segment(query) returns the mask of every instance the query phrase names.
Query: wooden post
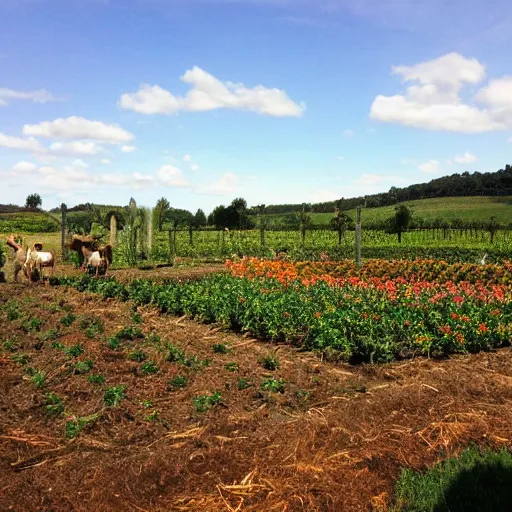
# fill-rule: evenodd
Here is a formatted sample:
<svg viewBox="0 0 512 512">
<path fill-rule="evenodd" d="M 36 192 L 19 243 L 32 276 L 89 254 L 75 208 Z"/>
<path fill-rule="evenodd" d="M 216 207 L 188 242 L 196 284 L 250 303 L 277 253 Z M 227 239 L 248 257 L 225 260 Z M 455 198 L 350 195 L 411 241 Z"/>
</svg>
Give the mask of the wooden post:
<svg viewBox="0 0 512 512">
<path fill-rule="evenodd" d="M 111 215 L 110 222 L 110 235 L 109 242 L 112 247 L 115 247 L 117 239 L 117 220 L 115 215 Z"/>
<path fill-rule="evenodd" d="M 357 209 L 356 226 L 356 265 L 359 267 L 361 264 L 361 211 L 362 207 L 358 205 Z"/>
<path fill-rule="evenodd" d="M 66 226 L 67 208 L 66 204 L 62 202 L 61 207 L 61 255 L 62 261 L 66 261 L 68 258 L 66 242 Z"/>
</svg>

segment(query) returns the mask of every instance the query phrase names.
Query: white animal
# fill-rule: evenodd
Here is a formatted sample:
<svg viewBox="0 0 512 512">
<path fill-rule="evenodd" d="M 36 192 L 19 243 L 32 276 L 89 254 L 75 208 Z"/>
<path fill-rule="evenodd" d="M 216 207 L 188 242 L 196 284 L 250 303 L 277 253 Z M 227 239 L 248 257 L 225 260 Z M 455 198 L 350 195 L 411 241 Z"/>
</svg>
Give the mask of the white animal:
<svg viewBox="0 0 512 512">
<path fill-rule="evenodd" d="M 487 252 L 485 255 L 484 253 L 484 255 L 480 262 L 481 265 L 485 265 L 486 264 L 486 260 L 488 256 Z"/>
<path fill-rule="evenodd" d="M 23 266 L 25 274 L 32 278 L 34 269 L 37 269 L 39 273 L 39 280 L 44 279 L 43 269 L 48 267 L 52 269 L 51 272 L 53 276 L 56 258 L 54 251 L 41 251 L 37 249 L 37 244 L 35 244 L 33 248 L 27 250 L 27 257 L 24 266 Z"/>
</svg>

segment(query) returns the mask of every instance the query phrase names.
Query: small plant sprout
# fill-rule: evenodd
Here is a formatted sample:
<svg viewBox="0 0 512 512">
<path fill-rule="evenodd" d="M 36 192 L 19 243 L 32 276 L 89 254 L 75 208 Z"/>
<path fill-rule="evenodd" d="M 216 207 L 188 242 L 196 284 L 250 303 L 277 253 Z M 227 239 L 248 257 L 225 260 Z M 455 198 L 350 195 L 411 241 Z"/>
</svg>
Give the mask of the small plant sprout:
<svg viewBox="0 0 512 512">
<path fill-rule="evenodd" d="M 169 380 L 168 387 L 170 391 L 176 391 L 176 390 L 185 388 L 187 386 L 188 380 L 186 376 L 182 375 L 178 375 Z"/>
<path fill-rule="evenodd" d="M 11 355 L 11 360 L 12 360 L 24 366 L 25 365 L 30 361 L 30 355 L 28 354 L 17 354 L 12 356 Z"/>
<path fill-rule="evenodd" d="M 138 362 L 142 362 L 148 359 L 148 354 L 145 352 L 141 350 L 136 350 L 132 352 L 128 355 L 128 359 Z"/>
<path fill-rule="evenodd" d="M 154 409 L 146 418 L 146 421 L 151 422 L 157 422 L 159 419 L 159 414 L 158 410 Z"/>
<path fill-rule="evenodd" d="M 116 407 L 122 400 L 126 398 L 126 392 L 125 394 L 126 387 L 122 385 L 116 386 L 107 388 L 104 394 L 104 401 L 106 405 L 112 407 Z"/>
<path fill-rule="evenodd" d="M 44 406 L 45 404 L 45 409 L 48 415 L 61 415 L 64 411 L 64 405 L 61 398 L 59 398 L 55 393 L 51 392 L 45 395 Z"/>
<path fill-rule="evenodd" d="M 158 372 L 158 366 L 152 361 L 148 361 L 144 363 L 143 363 L 140 368 L 141 372 L 143 375 L 147 375 L 154 374 Z"/>
<path fill-rule="evenodd" d="M 219 392 L 215 392 L 210 395 L 199 395 L 193 398 L 193 404 L 197 412 L 203 413 L 221 403 L 222 397 Z"/>
<path fill-rule="evenodd" d="M 227 346 L 227 345 L 220 343 L 216 344 L 215 343 L 212 347 L 213 352 L 219 354 L 227 354 L 229 350 Z"/>
<path fill-rule="evenodd" d="M 271 392 L 276 393 L 284 393 L 285 389 L 285 380 L 281 379 L 277 379 L 272 377 L 263 381 L 261 386 L 262 390 Z"/>
<path fill-rule="evenodd" d="M 267 354 L 266 356 L 260 359 L 260 363 L 265 369 L 270 371 L 274 371 L 280 368 L 280 364 L 279 360 L 275 354 Z"/>
<path fill-rule="evenodd" d="M 73 417 L 66 422 L 65 427 L 65 434 L 66 438 L 71 439 L 77 437 L 84 428 L 94 423 L 98 419 L 99 415 L 98 413 L 92 415 L 83 417 Z"/>
<path fill-rule="evenodd" d="M 88 381 L 93 384 L 98 384 L 100 385 L 104 383 L 105 382 L 105 378 L 103 375 L 99 374 L 92 374 L 88 376 Z"/>
<path fill-rule="evenodd" d="M 93 361 L 89 360 L 84 360 L 86 361 L 81 361 L 76 363 L 74 366 L 74 373 L 77 374 L 84 374 L 90 372 L 94 366 Z"/>
<path fill-rule="evenodd" d="M 63 317 L 60 321 L 61 324 L 67 327 L 71 326 L 76 319 L 76 317 L 73 313 L 69 313 Z"/>
<path fill-rule="evenodd" d="M 116 333 L 116 339 L 122 340 L 133 341 L 137 339 L 144 339 L 144 333 L 137 327 L 127 326 L 121 330 Z"/>
<path fill-rule="evenodd" d="M 132 311 L 131 318 L 132 322 L 139 324 L 143 323 L 143 319 L 141 315 L 136 311 L 134 311 L 133 313 Z"/>
<path fill-rule="evenodd" d="M 231 362 L 226 364 L 225 363 L 224 367 L 227 371 L 234 372 L 238 371 L 239 367 L 237 363 L 235 362 Z"/>
<path fill-rule="evenodd" d="M 70 347 L 64 349 L 65 355 L 69 358 L 76 358 L 83 354 L 84 353 L 84 349 L 82 344 L 77 344 Z"/>
<path fill-rule="evenodd" d="M 249 388 L 253 386 L 252 382 L 249 379 L 245 378 L 238 378 L 237 386 L 239 391 L 241 391 Z"/>
<path fill-rule="evenodd" d="M 45 385 L 46 381 L 46 373 L 43 371 L 37 371 L 32 375 L 31 380 L 37 388 L 41 388 Z"/>
</svg>

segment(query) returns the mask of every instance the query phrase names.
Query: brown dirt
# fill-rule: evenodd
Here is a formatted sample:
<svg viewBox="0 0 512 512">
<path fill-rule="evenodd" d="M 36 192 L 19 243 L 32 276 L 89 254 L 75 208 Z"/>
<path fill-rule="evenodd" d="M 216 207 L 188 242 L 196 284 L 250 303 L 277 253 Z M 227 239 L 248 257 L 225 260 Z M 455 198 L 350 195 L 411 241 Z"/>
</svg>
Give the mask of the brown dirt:
<svg viewBox="0 0 512 512">
<path fill-rule="evenodd" d="M 316 356 L 285 346 L 276 347 L 183 318 L 159 315 L 153 308 L 138 308 L 144 323 L 133 324 L 132 305 L 58 287 L 0 284 L 0 503 L 1 511 L 237 511 L 341 511 L 386 510 L 392 498 L 393 485 L 402 467 L 424 468 L 474 442 L 486 446 L 512 446 L 512 350 L 458 357 L 440 361 L 421 359 L 379 366 L 351 366 L 320 361 Z M 212 364 L 190 371 L 180 364 L 167 362 L 158 344 L 147 340 L 151 332 L 201 359 L 210 359 Z M 56 341 L 68 347 L 81 342 L 86 350 L 77 361 L 93 360 L 93 373 L 105 375 L 105 385 L 91 384 L 86 375 L 74 375 L 65 364 L 77 362 L 51 344 Z M 147 339 L 124 343 L 122 351 L 109 350 L 104 341 L 128 324 L 142 328 Z M 98 413 L 98 419 L 74 439 L 65 439 L 65 424 L 69 419 Z M 126 358 L 136 347 L 144 350 L 159 368 L 157 374 L 142 376 L 139 364 Z M 204 413 L 196 412 L 192 398 L 218 390 L 222 395 L 222 403 Z M 127 396 L 117 407 L 105 407 L 103 399 L 105 388 L 125 384 Z M 51 391 L 63 399 L 65 411 L 60 417 L 46 414 L 43 396 Z M 85 317 L 102 319 L 106 331 L 89 339 L 79 325 Z M 273 375 L 286 381 L 284 394 L 261 391 L 261 382 Z M 276 353 L 282 366 L 274 372 L 265 370 L 258 360 L 269 352 Z M 170 392 L 167 381 L 177 375 L 189 375 L 186 389 Z M 5 307 L 10 299 L 18 300 L 21 317 L 8 322 Z M 47 372 L 45 386 L 37 389 L 26 368 Z M 71 327 L 62 326 L 59 321 L 70 311 L 78 318 Z M 43 321 L 40 331 L 25 331 L 34 316 Z M 212 346 L 217 343 L 229 345 L 229 354 L 214 354 Z M 60 327 L 59 339 L 43 341 L 49 330 Z M 24 366 L 10 357 L 28 353 L 30 361 Z M 248 379 L 254 386 L 239 391 L 238 378 Z M 224 367 L 233 361 L 239 368 L 233 372 Z M 155 409 L 159 416 L 154 422 L 147 419 Z"/>
</svg>

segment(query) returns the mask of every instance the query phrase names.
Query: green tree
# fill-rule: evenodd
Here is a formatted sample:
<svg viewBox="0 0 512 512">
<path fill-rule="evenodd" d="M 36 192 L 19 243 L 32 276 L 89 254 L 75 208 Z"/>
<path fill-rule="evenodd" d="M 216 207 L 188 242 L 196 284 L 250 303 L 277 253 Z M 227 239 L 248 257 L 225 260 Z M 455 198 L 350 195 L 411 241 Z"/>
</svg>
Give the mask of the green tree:
<svg viewBox="0 0 512 512">
<path fill-rule="evenodd" d="M 353 222 L 351 218 L 347 214 L 343 212 L 338 208 L 336 208 L 335 213 L 333 217 L 330 222 L 333 229 L 338 232 L 338 244 L 341 245 L 344 232 L 352 226 L 353 226 Z"/>
<path fill-rule="evenodd" d="M 389 218 L 387 222 L 387 231 L 391 233 L 396 233 L 398 237 L 398 242 L 401 243 L 402 239 L 402 233 L 407 230 L 412 218 L 412 211 L 408 206 L 404 204 L 400 204 L 395 207 L 395 215 Z"/>
<path fill-rule="evenodd" d="M 207 223 L 207 219 L 205 214 L 203 210 L 202 209 L 198 209 L 194 216 L 194 227 L 199 228 L 206 226 Z"/>
<path fill-rule="evenodd" d="M 36 193 L 34 194 L 27 195 L 25 207 L 28 208 L 33 209 L 37 209 L 41 207 L 42 205 L 42 200 L 40 195 Z"/>
<path fill-rule="evenodd" d="M 170 203 L 166 198 L 162 197 L 157 202 L 154 211 L 155 218 L 157 223 L 157 227 L 159 231 L 162 231 L 165 217 L 166 213 L 170 207 Z"/>
<path fill-rule="evenodd" d="M 496 218 L 497 217 L 493 216 L 484 224 L 486 231 L 488 231 L 490 235 L 490 240 L 491 244 L 494 243 L 495 236 L 496 234 L 501 228 L 502 227 L 500 223 Z"/>
</svg>

